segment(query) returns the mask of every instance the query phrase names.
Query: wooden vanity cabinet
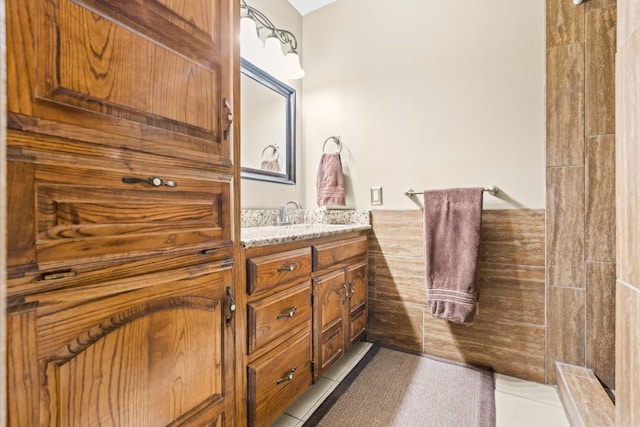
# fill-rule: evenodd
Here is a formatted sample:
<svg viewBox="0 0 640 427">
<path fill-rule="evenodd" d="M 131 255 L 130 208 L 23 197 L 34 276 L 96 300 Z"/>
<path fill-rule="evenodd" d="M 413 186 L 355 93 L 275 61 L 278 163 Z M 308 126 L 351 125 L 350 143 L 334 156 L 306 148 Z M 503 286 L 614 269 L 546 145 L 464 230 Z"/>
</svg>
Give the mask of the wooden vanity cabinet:
<svg viewBox="0 0 640 427">
<path fill-rule="evenodd" d="M 244 360 L 239 360 L 237 367 L 247 373 L 238 388 L 246 390 L 246 400 L 239 401 L 239 418 L 246 418 L 250 426 L 268 425 L 279 416 L 365 333 L 367 321 L 367 231 L 362 231 L 273 245 L 244 249 L 247 293 L 240 296 L 239 316 L 246 317 L 246 334 L 240 337 L 245 347 Z M 244 415 L 242 405 L 247 410 Z"/>
<path fill-rule="evenodd" d="M 312 384 L 311 363 L 312 334 L 311 325 L 312 312 L 311 297 L 311 248 L 307 246 L 298 249 L 278 251 L 277 247 L 266 251 L 262 248 L 247 251 L 247 300 L 246 307 L 247 329 L 247 414 L 248 424 L 254 426 L 269 425 Z"/>
<path fill-rule="evenodd" d="M 318 379 L 358 340 L 363 336 L 366 330 L 367 318 L 367 240 L 366 236 L 335 242 L 313 245 L 314 265 L 318 267 L 313 280 L 314 310 L 313 326 L 314 334 L 314 382 Z"/>
</svg>

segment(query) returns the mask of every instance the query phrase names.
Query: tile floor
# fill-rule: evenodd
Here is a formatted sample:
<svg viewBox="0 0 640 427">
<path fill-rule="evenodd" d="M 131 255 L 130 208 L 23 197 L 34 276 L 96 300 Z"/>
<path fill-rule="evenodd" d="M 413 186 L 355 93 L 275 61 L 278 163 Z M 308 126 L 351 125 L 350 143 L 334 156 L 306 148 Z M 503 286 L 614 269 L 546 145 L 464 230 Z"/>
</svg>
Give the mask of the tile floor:
<svg viewBox="0 0 640 427">
<path fill-rule="evenodd" d="M 496 388 L 495 394 L 497 427 L 570 427 L 555 387 L 528 381 L 500 374 L 495 374 Z M 284 415 L 273 423 L 271 427 L 301 427 L 305 421 L 351 370 L 371 347 L 371 343 L 359 342 L 299 399 L 286 410 Z"/>
</svg>

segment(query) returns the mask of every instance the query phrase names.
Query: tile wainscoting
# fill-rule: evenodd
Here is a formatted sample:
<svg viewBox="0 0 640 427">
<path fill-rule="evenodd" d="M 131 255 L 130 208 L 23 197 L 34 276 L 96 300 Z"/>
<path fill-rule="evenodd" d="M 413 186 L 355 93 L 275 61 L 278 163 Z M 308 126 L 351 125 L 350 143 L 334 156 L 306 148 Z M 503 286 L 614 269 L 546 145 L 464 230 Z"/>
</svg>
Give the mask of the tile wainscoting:
<svg viewBox="0 0 640 427">
<path fill-rule="evenodd" d="M 480 296 L 479 311 L 474 323 L 470 325 L 459 325 L 433 318 L 427 306 L 424 269 L 422 212 L 418 210 L 401 211 L 372 211 L 372 228 L 369 249 L 369 340 L 376 341 L 448 359 L 490 366 L 498 373 L 538 382 L 545 382 L 545 210 L 488 210 L 483 212 L 480 275 Z"/>
</svg>

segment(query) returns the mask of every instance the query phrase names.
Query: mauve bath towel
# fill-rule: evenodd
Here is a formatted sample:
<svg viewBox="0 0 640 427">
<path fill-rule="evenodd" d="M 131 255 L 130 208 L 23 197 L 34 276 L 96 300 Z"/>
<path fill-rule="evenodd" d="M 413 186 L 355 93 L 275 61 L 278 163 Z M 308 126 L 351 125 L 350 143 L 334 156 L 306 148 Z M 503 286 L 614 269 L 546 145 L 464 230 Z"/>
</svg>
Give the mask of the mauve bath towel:
<svg viewBox="0 0 640 427">
<path fill-rule="evenodd" d="M 342 169 L 341 156 L 337 153 L 323 153 L 320 161 L 317 179 L 317 202 L 318 206 L 326 206 L 330 205 L 339 206 L 346 206 L 345 198 L 344 179 Z"/>
<path fill-rule="evenodd" d="M 429 308 L 434 317 L 460 323 L 468 323 L 474 321 L 478 297 L 478 269 L 483 193 L 483 188 L 461 188 L 457 189 L 424 191 L 424 232 L 426 279 L 427 295 Z"/>
</svg>

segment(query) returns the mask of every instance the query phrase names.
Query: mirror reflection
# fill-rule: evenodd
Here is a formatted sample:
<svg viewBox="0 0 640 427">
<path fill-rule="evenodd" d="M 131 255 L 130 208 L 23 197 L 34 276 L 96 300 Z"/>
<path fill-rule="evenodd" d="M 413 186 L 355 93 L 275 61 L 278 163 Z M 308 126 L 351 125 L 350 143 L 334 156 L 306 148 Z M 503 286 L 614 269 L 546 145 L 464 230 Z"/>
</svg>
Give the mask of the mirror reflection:
<svg viewBox="0 0 640 427">
<path fill-rule="evenodd" d="M 243 178 L 291 184 L 295 184 L 295 90 L 279 80 L 242 58 L 241 66 L 241 174 Z"/>
</svg>

